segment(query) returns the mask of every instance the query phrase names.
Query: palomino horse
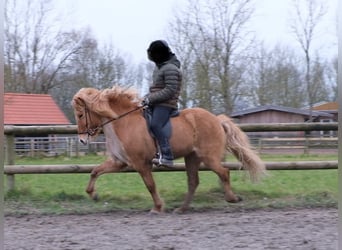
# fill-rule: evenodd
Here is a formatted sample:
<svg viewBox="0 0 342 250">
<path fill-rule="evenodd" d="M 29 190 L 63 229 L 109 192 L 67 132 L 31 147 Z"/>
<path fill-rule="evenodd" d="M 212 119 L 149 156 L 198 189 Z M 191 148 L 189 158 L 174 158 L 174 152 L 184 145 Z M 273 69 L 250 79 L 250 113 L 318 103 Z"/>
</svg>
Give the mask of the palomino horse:
<svg viewBox="0 0 342 250">
<path fill-rule="evenodd" d="M 78 127 L 79 139 L 81 143 L 86 144 L 95 139 L 102 129 L 106 139 L 106 147 L 110 157 L 103 163 L 92 170 L 90 180 L 86 190 L 92 199 L 96 199 L 95 184 L 97 178 L 104 173 L 118 172 L 128 166 L 134 168 L 141 176 L 152 197 L 154 204 L 151 212 L 162 213 L 164 205 L 158 193 L 152 174 L 152 165 L 151 161 L 156 152 L 156 147 L 153 139 L 149 133 L 145 119 L 142 114 L 141 99 L 134 90 L 116 86 L 111 89 L 99 90 L 92 88 L 83 88 L 78 91 L 73 98 L 72 103 Z M 242 199 L 235 195 L 231 188 L 229 170 L 220 164 L 226 150 L 234 154 L 241 163 L 244 169 L 248 170 L 251 179 L 256 180 L 265 170 L 265 166 L 259 157 L 251 148 L 247 136 L 225 115 L 216 116 L 202 108 L 190 108 L 182 110 L 178 116 L 171 119 L 172 131 L 170 142 L 175 158 L 184 157 L 188 184 L 188 190 L 183 203 L 176 211 L 183 212 L 188 209 L 199 182 L 198 172 L 200 163 L 204 164 L 217 174 L 222 182 L 225 194 L 225 200 L 229 202 L 238 202 Z"/>
</svg>

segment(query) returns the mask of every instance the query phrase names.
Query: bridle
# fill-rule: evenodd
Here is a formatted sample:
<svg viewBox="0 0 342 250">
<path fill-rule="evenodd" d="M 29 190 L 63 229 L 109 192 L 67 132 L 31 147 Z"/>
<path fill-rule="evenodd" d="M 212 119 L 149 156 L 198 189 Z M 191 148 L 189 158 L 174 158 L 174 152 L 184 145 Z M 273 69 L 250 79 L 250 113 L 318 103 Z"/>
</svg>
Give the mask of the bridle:
<svg viewBox="0 0 342 250">
<path fill-rule="evenodd" d="M 146 106 L 139 106 L 133 109 L 118 116 L 110 119 L 102 123 L 98 126 L 94 128 L 89 128 L 88 117 L 89 115 L 89 120 L 91 123 L 91 119 L 89 113 L 90 113 L 88 108 L 86 104 L 85 106 L 85 113 L 86 127 L 86 131 L 77 133 L 80 134 L 86 134 L 89 136 L 94 136 L 98 130 L 102 128 L 103 126 L 116 120 L 118 120 L 125 116 L 126 116 L 131 113 L 141 109 L 145 107 Z"/>
</svg>

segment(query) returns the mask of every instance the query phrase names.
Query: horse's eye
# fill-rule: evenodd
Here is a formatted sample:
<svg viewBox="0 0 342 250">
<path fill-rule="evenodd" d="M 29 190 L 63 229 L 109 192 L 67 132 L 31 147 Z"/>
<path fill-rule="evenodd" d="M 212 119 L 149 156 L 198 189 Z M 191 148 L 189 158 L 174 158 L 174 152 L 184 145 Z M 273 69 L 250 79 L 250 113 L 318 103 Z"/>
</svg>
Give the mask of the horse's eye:
<svg viewBox="0 0 342 250">
<path fill-rule="evenodd" d="M 83 114 L 79 114 L 78 117 L 80 120 L 83 116 Z"/>
</svg>

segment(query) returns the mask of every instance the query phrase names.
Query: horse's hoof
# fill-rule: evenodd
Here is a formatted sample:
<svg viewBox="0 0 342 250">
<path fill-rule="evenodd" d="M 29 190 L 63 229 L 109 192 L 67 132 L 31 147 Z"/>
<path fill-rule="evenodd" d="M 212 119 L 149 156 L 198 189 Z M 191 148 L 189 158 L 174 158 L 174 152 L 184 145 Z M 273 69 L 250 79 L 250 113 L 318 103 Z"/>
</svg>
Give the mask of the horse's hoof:
<svg viewBox="0 0 342 250">
<path fill-rule="evenodd" d="M 92 196 L 92 198 L 95 202 L 99 201 L 99 196 L 100 195 L 96 194 Z"/>
<path fill-rule="evenodd" d="M 173 210 L 173 214 L 184 214 L 186 211 L 186 209 L 182 208 L 177 208 Z"/>
<path fill-rule="evenodd" d="M 150 210 L 149 215 L 152 216 L 157 216 L 161 214 L 161 212 L 160 211 L 152 210 L 154 209 Z"/>
<path fill-rule="evenodd" d="M 236 196 L 236 198 L 232 200 L 227 200 L 227 202 L 232 203 L 237 203 L 242 201 L 243 200 L 242 197 L 238 196 Z"/>
</svg>

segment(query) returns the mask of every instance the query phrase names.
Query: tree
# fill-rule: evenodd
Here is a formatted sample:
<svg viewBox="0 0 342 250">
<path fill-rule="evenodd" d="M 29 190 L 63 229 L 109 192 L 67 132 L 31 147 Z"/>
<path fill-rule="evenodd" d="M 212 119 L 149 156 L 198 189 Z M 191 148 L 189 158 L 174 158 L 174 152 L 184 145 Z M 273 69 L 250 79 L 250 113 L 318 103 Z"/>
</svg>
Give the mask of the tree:
<svg viewBox="0 0 342 250">
<path fill-rule="evenodd" d="M 230 113 L 240 96 L 245 96 L 247 87 L 244 84 L 243 77 L 247 69 L 245 65 L 248 64 L 251 43 L 253 39 L 247 27 L 253 12 L 252 0 L 229 1 L 223 0 L 216 0 L 208 2 L 201 0 L 197 1 L 189 0 L 187 9 L 175 15 L 175 19 L 170 22 L 171 28 L 169 38 L 179 55 L 185 54 L 187 63 L 184 72 L 185 78 L 191 83 L 186 87 L 188 103 L 208 109 L 216 113 Z"/>
<path fill-rule="evenodd" d="M 61 31 L 57 24 L 59 19 L 54 19 L 52 2 L 48 0 L 18 1 L 12 0 L 10 1 L 6 0 L 5 5 L 5 40 L 4 44 L 5 48 L 5 91 L 32 93 L 48 93 L 50 89 L 54 88 L 57 83 L 55 80 L 59 71 L 66 67 L 68 61 L 72 56 L 80 51 L 81 47 L 82 37 L 75 37 L 72 32 Z"/>
<path fill-rule="evenodd" d="M 84 36 L 78 53 L 71 56 L 68 62 L 68 67 L 63 72 L 65 76 L 62 81 L 72 82 L 80 87 L 93 87 L 101 89 L 111 87 L 114 85 L 118 85 L 126 83 L 126 79 L 127 63 L 121 54 L 110 44 L 100 47 L 97 40 L 93 36 L 89 29 L 84 32 L 75 32 L 75 36 Z"/>
<path fill-rule="evenodd" d="M 64 30 L 64 20 L 56 11 L 51 0 L 38 0 L 26 1 L 6 0 L 5 9 L 5 91 L 10 92 L 37 93 L 51 94 L 59 105 L 68 116 L 70 120 L 74 120 L 70 104 L 73 95 L 82 87 L 93 87 L 101 89 L 119 85 L 140 87 L 143 81 L 143 71 L 141 66 L 130 66 L 129 61 L 111 44 L 100 46 L 89 28 L 85 28 L 78 30 Z"/>
<path fill-rule="evenodd" d="M 332 61 L 330 65 L 328 77 L 332 92 L 331 90 L 332 95 L 331 96 L 331 100 L 336 101 L 338 98 L 338 56 L 335 56 L 332 60 Z"/>
<path fill-rule="evenodd" d="M 301 83 L 302 82 L 299 64 L 299 60 L 294 51 L 287 47 L 276 46 L 272 49 L 268 50 L 262 45 L 257 51 L 254 65 L 254 72 L 251 74 L 252 78 L 249 82 L 255 82 L 255 93 L 257 100 L 255 101 L 256 105 L 271 105 L 269 104 L 298 108 L 304 106 L 306 101 L 305 88 Z"/>
<path fill-rule="evenodd" d="M 143 72 L 141 66 L 130 66 L 128 62 L 123 55 L 110 44 L 106 44 L 101 47 L 88 28 L 83 31 L 74 32 L 74 36 L 77 37 L 82 36 L 83 38 L 78 53 L 72 55 L 69 59 L 65 68 L 60 71 L 58 77 L 54 80 L 58 82 L 51 92 L 55 99 L 63 109 L 70 119 L 73 120 L 73 113 L 70 105 L 70 101 L 75 93 L 82 87 L 91 87 L 99 89 L 111 88 L 115 85 L 121 85 L 127 87 L 140 87 L 143 77 Z"/>
<path fill-rule="evenodd" d="M 327 72 L 327 67 L 328 63 L 324 60 L 322 60 L 320 56 L 316 55 L 312 63 L 311 89 L 314 90 L 311 94 L 312 99 L 314 100 L 313 104 L 316 103 L 326 101 L 330 101 L 332 97 L 329 97 L 329 93 L 331 90 L 328 84 L 327 85 L 328 80 L 326 76 Z"/>
<path fill-rule="evenodd" d="M 304 0 L 301 6 L 301 1 L 297 0 L 293 0 L 293 17 L 290 24 L 291 30 L 305 55 L 305 78 L 306 90 L 308 97 L 308 103 L 311 111 L 314 103 L 318 101 L 317 97 L 319 91 L 317 81 L 317 74 L 323 74 L 318 72 L 313 73 L 313 69 L 322 70 L 317 68 L 317 63 L 314 67 L 312 59 L 312 52 L 313 48 L 312 46 L 317 34 L 317 28 L 324 15 L 326 14 L 326 7 L 323 3 L 318 0 Z"/>
</svg>

